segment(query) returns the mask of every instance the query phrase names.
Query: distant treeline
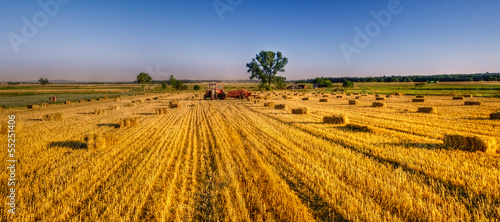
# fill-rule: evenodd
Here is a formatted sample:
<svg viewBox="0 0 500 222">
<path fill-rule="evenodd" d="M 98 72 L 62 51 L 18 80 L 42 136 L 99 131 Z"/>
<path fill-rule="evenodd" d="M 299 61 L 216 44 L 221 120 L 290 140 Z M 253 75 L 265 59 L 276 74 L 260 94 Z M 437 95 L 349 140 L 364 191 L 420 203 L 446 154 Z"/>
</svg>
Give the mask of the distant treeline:
<svg viewBox="0 0 500 222">
<path fill-rule="evenodd" d="M 341 83 L 347 80 L 354 82 L 423 82 L 434 81 L 447 82 L 470 81 L 500 81 L 500 73 L 490 73 L 486 73 L 468 74 L 451 74 L 429 75 L 401 76 L 393 76 L 371 77 L 322 77 L 325 79 L 329 80 L 333 83 Z M 313 83 L 316 79 L 305 79 L 307 80 L 294 81 L 297 83 Z"/>
</svg>

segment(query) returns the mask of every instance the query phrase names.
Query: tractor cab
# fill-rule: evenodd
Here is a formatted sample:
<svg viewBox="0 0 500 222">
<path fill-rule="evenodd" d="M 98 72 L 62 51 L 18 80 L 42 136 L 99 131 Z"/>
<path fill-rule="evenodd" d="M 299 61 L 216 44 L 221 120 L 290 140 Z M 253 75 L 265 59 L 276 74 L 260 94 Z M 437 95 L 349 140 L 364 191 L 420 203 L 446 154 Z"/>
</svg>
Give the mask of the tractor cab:
<svg viewBox="0 0 500 222">
<path fill-rule="evenodd" d="M 224 87 L 222 83 L 214 83 L 212 84 L 208 84 L 207 90 L 204 96 L 204 99 L 211 98 L 212 100 L 215 99 L 225 99 L 226 95 L 224 89 Z"/>
</svg>

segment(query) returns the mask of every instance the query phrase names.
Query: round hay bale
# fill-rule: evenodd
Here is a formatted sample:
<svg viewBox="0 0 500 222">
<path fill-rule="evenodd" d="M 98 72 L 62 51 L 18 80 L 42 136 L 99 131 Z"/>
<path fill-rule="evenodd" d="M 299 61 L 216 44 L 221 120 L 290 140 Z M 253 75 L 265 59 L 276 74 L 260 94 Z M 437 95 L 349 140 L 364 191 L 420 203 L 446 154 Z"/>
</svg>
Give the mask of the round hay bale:
<svg viewBox="0 0 500 222">
<path fill-rule="evenodd" d="M 259 104 L 260 102 L 260 100 L 256 99 L 255 101 L 254 99 L 254 104 Z"/>
<path fill-rule="evenodd" d="M 13 132 L 17 132 L 21 131 L 21 125 L 20 123 L 16 121 L 17 122 L 13 125 L 9 125 L 8 122 L 1 122 L 0 125 L 0 135 L 8 135 L 8 134 Z"/>
<path fill-rule="evenodd" d="M 328 102 L 328 99 L 320 99 L 319 102 Z"/>
<path fill-rule="evenodd" d="M 302 98 L 303 101 L 305 101 L 309 100 L 309 97 L 306 97 Z"/>
<path fill-rule="evenodd" d="M 308 114 L 309 110 L 309 108 L 305 107 L 300 108 L 292 109 L 292 114 Z"/>
<path fill-rule="evenodd" d="M 27 108 L 30 109 L 39 109 L 40 107 L 40 105 L 36 104 L 32 104 L 34 105 L 28 105 Z"/>
<path fill-rule="evenodd" d="M 267 102 L 269 103 L 264 103 L 264 107 L 274 107 L 275 106 L 274 102 Z"/>
<path fill-rule="evenodd" d="M 467 95 L 463 95 L 463 97 L 468 98 L 473 98 L 473 95 L 469 95 L 471 94 Z"/>
<path fill-rule="evenodd" d="M 180 108 L 180 104 L 176 103 L 170 103 L 169 106 L 169 108 Z"/>
<path fill-rule="evenodd" d="M 163 115 L 167 114 L 167 109 L 165 108 L 158 108 L 160 109 L 156 109 L 156 115 Z"/>
<path fill-rule="evenodd" d="M 332 124 L 348 124 L 349 122 L 349 120 L 347 116 L 345 115 L 335 115 L 331 116 L 324 116 L 323 119 L 323 123 Z"/>
<path fill-rule="evenodd" d="M 474 152 L 475 151 L 480 151 L 490 153 L 494 153 L 497 151 L 497 147 L 495 138 L 485 136 L 468 134 L 469 135 L 460 135 L 454 134 L 456 135 L 445 135 L 444 139 L 444 143 L 447 147 Z"/>
<path fill-rule="evenodd" d="M 358 100 L 349 100 L 349 105 L 359 105 L 360 104 Z"/>
<path fill-rule="evenodd" d="M 377 97 L 376 100 L 386 100 L 386 98 L 382 97 Z"/>
<path fill-rule="evenodd" d="M 494 119 L 495 120 L 500 119 L 500 112 L 496 112 L 498 113 L 491 113 L 490 115 L 490 119 Z"/>
<path fill-rule="evenodd" d="M 71 104 L 71 101 L 65 101 L 64 104 Z"/>
<path fill-rule="evenodd" d="M 462 96 L 457 96 L 452 98 L 454 99 L 452 100 L 462 100 L 466 99 Z"/>
<path fill-rule="evenodd" d="M 479 105 L 483 104 L 479 101 L 465 101 L 464 105 L 467 105 L 465 106 L 470 105 Z"/>
<path fill-rule="evenodd" d="M 87 146 L 88 149 L 104 149 L 107 147 L 111 147 L 119 143 L 119 140 L 117 136 L 110 132 L 102 134 L 94 134 L 86 136 L 85 139 Z"/>
<path fill-rule="evenodd" d="M 416 98 L 421 98 L 422 99 L 426 97 L 422 95 L 421 95 L 417 95 Z"/>
<path fill-rule="evenodd" d="M 101 115 L 105 114 L 105 110 L 103 109 L 95 109 L 95 110 L 94 114 L 97 115 Z"/>
<path fill-rule="evenodd" d="M 387 107 L 386 104 L 387 103 L 379 102 L 373 102 L 372 106 L 374 107 L 378 107 L 385 108 Z"/>
<path fill-rule="evenodd" d="M 288 109 L 288 105 L 286 104 L 277 104 L 279 105 L 275 105 L 274 108 L 277 109 Z"/>
<path fill-rule="evenodd" d="M 61 121 L 63 120 L 63 116 L 62 113 L 52 113 L 54 114 L 49 114 L 42 116 L 42 120 L 45 121 Z"/>
<path fill-rule="evenodd" d="M 340 95 L 335 98 L 344 98 L 342 97 L 344 96 Z"/>
<path fill-rule="evenodd" d="M 48 107 L 48 103 L 43 103 L 39 106 L 42 108 L 47 108 Z"/>
<path fill-rule="evenodd" d="M 400 93 L 398 92 L 394 94 L 397 96 L 404 96 L 404 93 Z"/>
<path fill-rule="evenodd" d="M 325 98 L 330 96 L 328 95 L 324 95 L 321 97 L 325 97 Z"/>
<path fill-rule="evenodd" d="M 120 106 L 116 105 L 113 105 L 109 107 L 109 110 L 114 110 L 112 111 L 120 110 Z"/>
<path fill-rule="evenodd" d="M 437 109 L 434 107 L 419 107 L 417 111 L 417 112 L 424 113 L 437 113 Z"/>
<path fill-rule="evenodd" d="M 412 102 L 425 102 L 425 99 L 421 98 L 416 98 L 418 99 L 412 99 Z"/>
<path fill-rule="evenodd" d="M 136 126 L 138 121 L 136 117 L 132 118 L 125 118 L 120 121 L 120 128 L 129 127 L 131 127 Z"/>
</svg>

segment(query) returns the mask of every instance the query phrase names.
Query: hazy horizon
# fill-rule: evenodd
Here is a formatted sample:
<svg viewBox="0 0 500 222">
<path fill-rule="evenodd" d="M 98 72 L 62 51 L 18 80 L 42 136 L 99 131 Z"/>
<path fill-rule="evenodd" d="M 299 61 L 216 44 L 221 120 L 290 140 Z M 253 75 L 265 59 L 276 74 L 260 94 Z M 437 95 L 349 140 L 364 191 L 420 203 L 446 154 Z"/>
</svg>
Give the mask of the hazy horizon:
<svg viewBox="0 0 500 222">
<path fill-rule="evenodd" d="M 280 51 L 291 61 L 285 68 L 286 72 L 277 74 L 291 80 L 321 77 L 416 75 L 483 73 L 500 71 L 500 47 L 498 43 L 500 16 L 500 1 L 429 1 L 401 0 L 333 2 L 324 0 L 314 2 L 280 1 L 230 1 L 224 0 L 187 2 L 183 1 L 151 1 L 147 3 L 131 1 L 96 1 L 42 0 L 26 2 L 6 1 L 0 11 L 0 34 L 3 38 L 0 42 L 0 81 L 26 81 L 41 78 L 97 82 L 116 81 L 131 81 L 141 72 L 148 72 L 155 80 L 167 79 L 170 74 L 179 79 L 199 79 L 244 80 L 250 77 L 245 66 L 261 50 Z"/>
</svg>

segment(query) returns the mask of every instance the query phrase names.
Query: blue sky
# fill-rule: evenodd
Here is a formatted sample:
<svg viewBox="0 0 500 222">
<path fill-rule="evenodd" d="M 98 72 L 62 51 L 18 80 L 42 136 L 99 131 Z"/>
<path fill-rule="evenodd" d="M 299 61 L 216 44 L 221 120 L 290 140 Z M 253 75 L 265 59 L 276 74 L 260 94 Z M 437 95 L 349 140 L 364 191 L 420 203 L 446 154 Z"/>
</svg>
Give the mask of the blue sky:
<svg viewBox="0 0 500 222">
<path fill-rule="evenodd" d="M 369 76 L 491 72 L 500 72 L 500 2 L 492 0 L 485 1 L 447 0 L 438 1 L 424 0 L 365 0 L 343 1 L 320 0 L 310 1 L 213 0 L 195 1 L 180 0 L 158 1 L 123 1 L 113 0 L 103 1 L 51 0 L 29 1 L 1 0 L 0 17 L 0 81 L 13 81 L 34 80 L 40 78 L 92 81 L 132 81 L 139 72 L 148 72 L 155 79 L 167 79 L 170 74 L 179 79 L 248 79 L 245 65 L 261 50 L 280 51 L 290 60 L 285 73 L 279 73 L 290 80 L 330 76 Z M 230 10 L 218 12 L 213 3 Z M 365 35 L 361 44 L 356 45 L 355 38 Z M 352 55 L 343 52 L 341 45 L 347 46 Z M 382 23 L 373 16 L 371 12 L 389 17 L 380 16 Z M 363 34 L 356 33 L 357 26 Z"/>
</svg>

